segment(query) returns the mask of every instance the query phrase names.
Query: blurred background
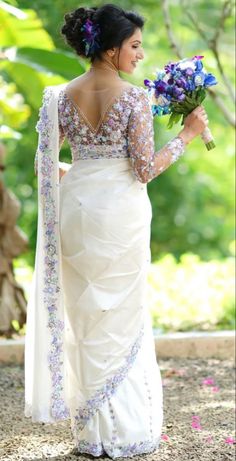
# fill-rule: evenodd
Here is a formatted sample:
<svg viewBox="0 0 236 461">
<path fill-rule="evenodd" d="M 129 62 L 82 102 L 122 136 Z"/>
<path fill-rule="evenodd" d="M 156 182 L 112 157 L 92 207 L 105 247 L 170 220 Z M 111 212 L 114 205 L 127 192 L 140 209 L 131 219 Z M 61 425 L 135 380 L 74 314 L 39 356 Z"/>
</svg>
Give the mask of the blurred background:
<svg viewBox="0 0 236 461">
<path fill-rule="evenodd" d="M 215 138 L 216 148 L 208 152 L 200 139 L 195 139 L 188 147 L 183 157 L 147 186 L 153 209 L 152 234 L 151 244 L 152 260 L 149 276 L 148 302 L 152 313 L 153 326 L 158 332 L 175 331 L 233 329 L 235 320 L 234 301 L 234 252 L 235 248 L 234 155 L 235 106 L 234 85 L 235 54 L 234 31 L 234 2 L 229 0 L 194 0 L 190 2 L 183 0 L 118 0 L 114 2 L 102 2 L 90 0 L 89 6 L 99 6 L 105 3 L 114 3 L 126 9 L 135 9 L 146 18 L 143 34 L 145 57 L 132 76 L 122 75 L 125 79 L 136 85 L 143 86 L 144 77 L 152 79 L 157 68 L 161 68 L 169 61 L 197 55 L 204 55 L 203 66 L 217 77 L 218 85 L 212 89 L 204 103 L 210 121 L 209 125 Z M 81 6 L 88 6 L 88 2 L 69 0 L 12 0 L 0 2 L 0 140 L 4 154 L 5 169 L 0 172 L 4 187 L 16 196 L 19 211 L 16 224 L 28 244 L 24 251 L 13 252 L 11 266 L 12 274 L 23 288 L 27 300 L 34 263 L 37 228 L 37 179 L 34 174 L 33 164 L 37 143 L 36 124 L 44 86 L 67 82 L 89 69 L 89 63 L 77 57 L 65 44 L 60 34 L 64 13 Z M 168 117 L 154 119 L 156 150 L 160 148 L 180 130 L 180 124 L 170 130 L 166 129 Z M 24 317 L 15 314 L 18 307 L 14 311 L 8 302 L 10 329 L 1 324 L 1 304 L 0 309 L 0 329 L 5 335 L 25 334 Z M 65 142 L 59 156 L 61 161 L 71 161 L 68 146 Z M 6 274 L 2 271 L 0 282 L 0 298 L 3 302 L 4 291 L 1 284 Z M 4 223 L 0 222 L 0 250 Z"/>
</svg>

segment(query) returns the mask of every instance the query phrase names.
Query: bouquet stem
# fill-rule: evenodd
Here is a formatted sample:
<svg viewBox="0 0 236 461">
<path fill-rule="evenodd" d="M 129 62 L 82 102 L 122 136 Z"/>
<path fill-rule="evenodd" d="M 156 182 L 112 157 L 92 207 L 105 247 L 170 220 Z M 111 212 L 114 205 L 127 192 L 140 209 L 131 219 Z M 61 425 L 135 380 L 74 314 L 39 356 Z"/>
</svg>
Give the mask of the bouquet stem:
<svg viewBox="0 0 236 461">
<path fill-rule="evenodd" d="M 201 137 L 206 146 L 207 150 L 211 150 L 211 149 L 215 148 L 215 145 L 213 137 L 211 132 L 209 128 L 207 126 L 204 131 L 201 133 Z"/>
</svg>

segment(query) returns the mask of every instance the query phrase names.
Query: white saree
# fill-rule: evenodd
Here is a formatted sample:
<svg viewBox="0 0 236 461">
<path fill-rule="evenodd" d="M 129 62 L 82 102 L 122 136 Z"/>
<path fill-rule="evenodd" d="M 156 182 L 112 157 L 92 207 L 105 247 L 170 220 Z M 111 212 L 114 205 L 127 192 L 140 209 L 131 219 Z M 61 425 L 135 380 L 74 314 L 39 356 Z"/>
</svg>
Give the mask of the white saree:
<svg viewBox="0 0 236 461">
<path fill-rule="evenodd" d="M 163 417 L 163 401 L 161 377 L 156 359 L 151 320 L 146 304 L 147 273 L 150 262 L 150 228 L 152 213 L 146 182 L 159 174 L 183 152 L 181 141 L 176 137 L 160 156 L 160 164 L 153 166 L 154 153 L 147 160 L 131 151 L 139 132 L 136 122 L 130 126 L 129 136 L 130 158 L 117 136 L 118 130 L 108 130 L 112 127 L 111 118 L 106 127 L 114 144 L 96 145 L 95 137 L 86 145 L 80 145 L 74 134 L 71 142 L 73 157 L 72 166 L 59 182 L 59 140 L 62 127 L 70 142 L 71 125 L 78 128 L 78 114 L 65 96 L 65 84 L 47 88 L 38 126 L 39 142 L 37 154 L 38 176 L 38 231 L 35 266 L 31 294 L 28 304 L 25 355 L 25 415 L 34 421 L 53 422 L 70 418 L 73 436 L 79 452 L 98 456 L 106 453 L 113 459 L 151 452 L 157 448 L 160 442 Z M 128 97 L 126 93 L 109 108 L 121 112 L 122 104 L 126 109 L 119 120 L 124 124 L 133 117 L 133 122 L 144 108 L 149 121 L 142 133 L 143 140 L 152 138 L 151 116 L 143 90 L 133 86 Z M 137 96 L 144 97 L 146 105 L 142 107 L 136 103 L 137 110 L 127 109 L 131 101 L 137 101 Z M 66 118 L 58 120 L 58 106 L 63 110 Z M 91 130 L 87 134 L 86 141 L 92 135 Z M 119 118 L 116 111 L 113 121 Z M 147 118 L 143 117 L 142 122 L 147 124 Z M 139 135 L 137 148 L 142 140 Z M 115 148 L 119 155 L 114 155 Z"/>
</svg>

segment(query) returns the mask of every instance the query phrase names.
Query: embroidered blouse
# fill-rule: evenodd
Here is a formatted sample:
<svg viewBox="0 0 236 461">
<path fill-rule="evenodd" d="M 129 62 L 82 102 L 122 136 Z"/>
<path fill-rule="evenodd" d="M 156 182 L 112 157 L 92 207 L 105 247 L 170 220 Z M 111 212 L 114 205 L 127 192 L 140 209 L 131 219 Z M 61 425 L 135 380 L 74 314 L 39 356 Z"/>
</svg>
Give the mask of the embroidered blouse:
<svg viewBox="0 0 236 461">
<path fill-rule="evenodd" d="M 171 140 L 161 149 L 155 152 L 154 139 L 153 117 L 149 98 L 144 88 L 133 86 L 124 89 L 119 97 L 115 97 L 103 116 L 101 118 L 101 122 L 96 129 L 93 128 L 83 113 L 67 94 L 64 89 L 61 90 L 58 101 L 58 113 L 60 140 L 60 147 L 66 137 L 71 148 L 72 158 L 72 162 L 82 159 L 93 158 L 93 159 L 106 158 L 130 158 L 133 172 L 137 179 L 143 183 L 149 182 L 163 172 L 183 154 L 185 145 L 181 137 L 177 136 Z M 37 169 L 37 163 L 38 151 L 35 158 L 35 169 Z"/>
</svg>

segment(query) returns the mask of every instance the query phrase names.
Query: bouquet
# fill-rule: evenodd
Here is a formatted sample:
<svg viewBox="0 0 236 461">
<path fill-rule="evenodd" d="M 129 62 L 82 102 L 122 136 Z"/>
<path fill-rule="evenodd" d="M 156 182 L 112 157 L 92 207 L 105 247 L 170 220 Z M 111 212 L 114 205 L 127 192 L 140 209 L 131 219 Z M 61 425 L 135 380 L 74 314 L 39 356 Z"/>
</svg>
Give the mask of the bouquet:
<svg viewBox="0 0 236 461">
<path fill-rule="evenodd" d="M 181 124 L 183 125 L 186 117 L 193 110 L 202 103 L 206 96 L 206 88 L 213 85 L 217 84 L 216 78 L 211 73 L 207 73 L 203 67 L 202 60 L 205 56 L 195 56 L 190 59 L 187 58 L 177 62 L 170 62 L 161 70 L 157 71 L 155 80 L 144 79 L 144 84 L 148 89 L 152 102 L 152 113 L 159 116 L 171 114 L 169 120 L 167 128 L 170 128 L 182 118 Z M 208 150 L 214 149 L 215 145 L 210 129 L 206 127 L 201 136 Z"/>
</svg>

